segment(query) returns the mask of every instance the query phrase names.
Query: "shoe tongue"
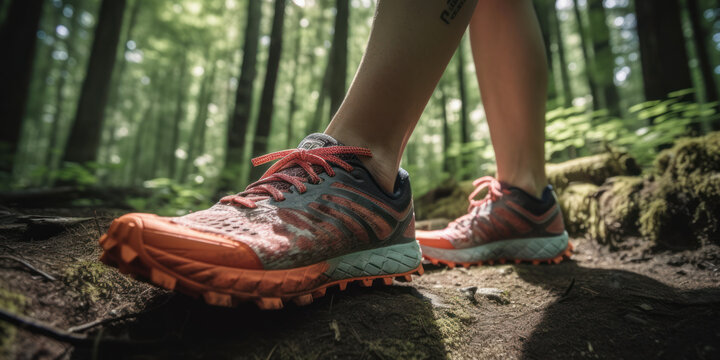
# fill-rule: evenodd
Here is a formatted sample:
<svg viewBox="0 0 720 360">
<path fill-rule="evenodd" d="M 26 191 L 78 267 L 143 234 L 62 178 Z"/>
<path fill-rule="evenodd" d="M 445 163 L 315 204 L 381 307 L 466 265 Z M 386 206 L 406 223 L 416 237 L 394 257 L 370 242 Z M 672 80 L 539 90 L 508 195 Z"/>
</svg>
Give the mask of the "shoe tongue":
<svg viewBox="0 0 720 360">
<path fill-rule="evenodd" d="M 303 139 L 300 143 L 297 148 L 300 149 L 308 150 L 325 147 L 333 146 L 337 146 L 341 145 L 339 142 L 330 136 L 322 133 L 315 133 L 309 135 Z"/>
</svg>

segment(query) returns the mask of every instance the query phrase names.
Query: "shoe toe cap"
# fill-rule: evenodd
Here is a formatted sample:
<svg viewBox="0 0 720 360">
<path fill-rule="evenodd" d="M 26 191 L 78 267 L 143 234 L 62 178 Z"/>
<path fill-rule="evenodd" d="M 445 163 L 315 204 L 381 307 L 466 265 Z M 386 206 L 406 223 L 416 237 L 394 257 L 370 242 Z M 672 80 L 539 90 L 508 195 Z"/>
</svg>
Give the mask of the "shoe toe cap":
<svg viewBox="0 0 720 360">
<path fill-rule="evenodd" d="M 445 239 L 445 230 L 434 230 L 428 231 L 420 230 L 416 230 L 416 238 L 421 246 L 425 246 L 437 248 L 448 249 L 455 249 L 451 242 Z"/>
<path fill-rule="evenodd" d="M 252 249 L 242 242 L 230 239 L 221 235 L 197 230 L 173 222 L 170 218 L 162 217 L 152 214 L 133 213 L 122 216 L 114 221 L 108 233 L 109 237 L 114 237 L 132 247 L 137 251 L 142 251 L 155 260 L 166 263 L 181 259 L 204 263 L 219 266 L 244 269 L 262 269 L 262 265 L 258 257 Z"/>
</svg>

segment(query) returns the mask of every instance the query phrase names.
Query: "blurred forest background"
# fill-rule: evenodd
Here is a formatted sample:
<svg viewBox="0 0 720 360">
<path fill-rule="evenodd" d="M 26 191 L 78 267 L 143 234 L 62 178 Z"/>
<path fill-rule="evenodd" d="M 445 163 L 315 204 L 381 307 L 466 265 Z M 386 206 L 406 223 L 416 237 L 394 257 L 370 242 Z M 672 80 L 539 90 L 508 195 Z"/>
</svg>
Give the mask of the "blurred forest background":
<svg viewBox="0 0 720 360">
<path fill-rule="evenodd" d="M 70 186 L 127 194 L 134 208 L 172 213 L 205 207 L 221 193 L 241 191 L 259 172 L 251 169 L 249 158 L 293 146 L 308 133 L 322 131 L 338 107 L 360 61 L 367 41 L 376 2 L 369 0 L 0 0 L 0 113 L 2 118 L 0 170 L 0 190 L 55 189 Z M 557 162 L 616 149 L 630 152 L 642 166 L 649 166 L 655 154 L 681 136 L 698 135 L 720 129 L 720 117 L 717 113 L 720 66 L 720 0 L 536 0 L 535 5 L 545 39 L 551 74 L 547 119 L 547 160 Z M 402 164 L 413 176 L 415 194 L 419 196 L 451 177 L 459 180 L 478 177 L 494 171 L 493 153 L 466 35 L 446 71 L 410 141 Z"/>
</svg>

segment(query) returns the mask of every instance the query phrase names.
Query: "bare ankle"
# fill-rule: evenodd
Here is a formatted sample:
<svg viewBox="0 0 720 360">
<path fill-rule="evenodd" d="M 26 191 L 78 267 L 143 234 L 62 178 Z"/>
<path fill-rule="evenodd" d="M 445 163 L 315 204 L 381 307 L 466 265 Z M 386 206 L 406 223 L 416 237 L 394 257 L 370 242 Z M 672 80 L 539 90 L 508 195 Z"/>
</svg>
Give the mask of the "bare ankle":
<svg viewBox="0 0 720 360">
<path fill-rule="evenodd" d="M 541 175 L 535 175 L 527 174 L 512 176 L 502 176 L 498 175 L 498 180 L 523 190 L 529 194 L 539 198 L 541 197 L 544 190 L 547 185 L 547 180 L 544 173 Z"/>
</svg>

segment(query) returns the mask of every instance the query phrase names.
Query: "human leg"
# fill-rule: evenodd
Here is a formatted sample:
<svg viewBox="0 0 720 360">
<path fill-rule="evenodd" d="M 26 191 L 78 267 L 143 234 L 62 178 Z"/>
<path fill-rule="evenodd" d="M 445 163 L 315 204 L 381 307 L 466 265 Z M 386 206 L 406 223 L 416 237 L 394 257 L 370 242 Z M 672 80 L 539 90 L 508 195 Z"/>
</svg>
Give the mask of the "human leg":
<svg viewBox="0 0 720 360">
<path fill-rule="evenodd" d="M 432 93 L 455 50 L 470 20 L 476 1 L 457 1 L 453 6 L 441 1 L 391 0 L 379 2 L 367 49 L 354 79 L 342 104 L 325 132 L 344 144 L 367 147 L 373 151 L 373 157 L 363 161 L 385 191 L 391 191 L 396 177 L 403 150 Z"/>
</svg>

